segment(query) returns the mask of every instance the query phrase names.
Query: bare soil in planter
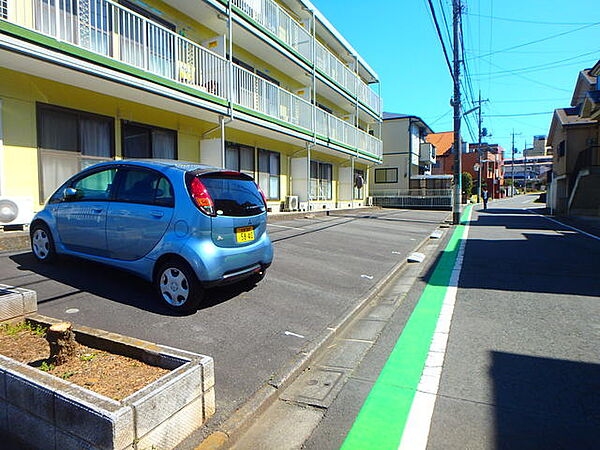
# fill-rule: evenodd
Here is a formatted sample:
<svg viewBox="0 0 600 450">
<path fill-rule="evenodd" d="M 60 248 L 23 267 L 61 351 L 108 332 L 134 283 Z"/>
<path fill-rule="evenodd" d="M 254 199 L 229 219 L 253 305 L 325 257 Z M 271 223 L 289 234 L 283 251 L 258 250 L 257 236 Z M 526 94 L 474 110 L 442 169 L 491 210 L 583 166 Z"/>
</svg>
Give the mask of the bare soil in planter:
<svg viewBox="0 0 600 450">
<path fill-rule="evenodd" d="M 121 400 L 165 375 L 169 370 L 147 364 L 138 360 L 77 344 L 76 355 L 66 363 L 55 367 L 49 360 L 49 346 L 45 338 L 45 329 L 33 326 L 25 322 L 15 324 L 0 325 L 0 353 L 17 361 L 36 367 L 53 375 L 77 384 L 107 397 L 117 400 Z"/>
</svg>

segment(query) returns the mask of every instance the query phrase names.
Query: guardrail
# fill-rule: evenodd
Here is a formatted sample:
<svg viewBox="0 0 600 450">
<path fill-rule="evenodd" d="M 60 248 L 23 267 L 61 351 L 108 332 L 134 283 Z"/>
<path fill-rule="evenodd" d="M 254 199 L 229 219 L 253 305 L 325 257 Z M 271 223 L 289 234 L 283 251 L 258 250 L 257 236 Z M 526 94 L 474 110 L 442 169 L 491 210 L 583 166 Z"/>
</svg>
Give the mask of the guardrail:
<svg viewBox="0 0 600 450">
<path fill-rule="evenodd" d="M 38 32 L 143 70 L 208 93 L 225 100 L 229 100 L 229 61 L 194 42 L 110 0 L 17 0 L 8 4 L 10 7 L 18 5 L 20 9 L 6 12 L 5 16 L 0 16 L 0 20 L 7 20 Z M 382 142 L 372 136 L 365 137 L 363 131 L 313 105 L 309 102 L 239 66 L 233 64 L 233 103 L 312 132 L 316 128 L 316 133 L 328 139 L 365 151 L 378 158 L 382 159 Z M 315 108 L 316 123 L 313 128 L 313 108 Z M 262 0 L 268 8 L 270 0 Z M 293 29 L 285 20 L 286 28 Z"/>
</svg>

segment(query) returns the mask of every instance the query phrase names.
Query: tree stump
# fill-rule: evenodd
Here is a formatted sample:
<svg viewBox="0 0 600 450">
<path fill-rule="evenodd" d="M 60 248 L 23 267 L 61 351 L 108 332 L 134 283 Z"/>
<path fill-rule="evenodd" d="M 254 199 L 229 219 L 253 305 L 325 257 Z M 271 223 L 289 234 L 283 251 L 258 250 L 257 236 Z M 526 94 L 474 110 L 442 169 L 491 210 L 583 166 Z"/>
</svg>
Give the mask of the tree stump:
<svg viewBox="0 0 600 450">
<path fill-rule="evenodd" d="M 51 326 L 47 329 L 46 338 L 50 347 L 50 360 L 57 366 L 65 363 L 75 355 L 77 346 L 75 339 L 75 335 L 72 329 L 72 324 L 68 322 L 63 322 Z"/>
</svg>

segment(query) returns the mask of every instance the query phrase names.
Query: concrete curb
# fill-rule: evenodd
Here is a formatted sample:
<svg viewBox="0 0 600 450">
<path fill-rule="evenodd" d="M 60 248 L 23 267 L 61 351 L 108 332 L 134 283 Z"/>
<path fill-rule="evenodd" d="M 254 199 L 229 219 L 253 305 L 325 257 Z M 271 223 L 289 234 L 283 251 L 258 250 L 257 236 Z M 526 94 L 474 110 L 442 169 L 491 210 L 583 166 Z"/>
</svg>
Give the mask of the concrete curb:
<svg viewBox="0 0 600 450">
<path fill-rule="evenodd" d="M 7 231 L 3 232 L 0 232 L 0 252 L 9 252 L 28 249 L 30 248 L 30 240 L 28 231 Z"/>
<path fill-rule="evenodd" d="M 77 341 L 85 345 L 134 358 L 171 371 L 120 401 L 103 396 L 76 384 L 0 355 L 0 411 L 5 411 L 5 416 L 0 422 L 0 434 L 16 447 L 55 448 L 133 448 L 174 448 L 209 418 L 215 412 L 214 379 L 214 364 L 212 358 L 88 327 L 74 327 Z M 61 321 L 36 314 L 27 316 L 26 320 L 38 325 L 48 326 Z"/>
<path fill-rule="evenodd" d="M 278 392 L 287 386 L 308 367 L 309 363 L 313 360 L 319 351 L 327 346 L 343 329 L 347 325 L 379 295 L 388 284 L 394 280 L 405 268 L 410 263 L 405 259 L 398 263 L 375 285 L 370 289 L 366 295 L 353 305 L 337 320 L 329 326 L 307 345 L 290 361 L 281 368 L 218 428 L 205 438 L 196 449 L 202 450 L 227 448 L 232 445 L 251 423 L 251 419 L 265 411 L 277 398 Z M 427 236 L 411 251 L 418 251 L 431 241 L 431 237 Z M 449 219 L 447 217 L 440 225 Z M 225 440 L 223 435 L 228 436 Z"/>
</svg>

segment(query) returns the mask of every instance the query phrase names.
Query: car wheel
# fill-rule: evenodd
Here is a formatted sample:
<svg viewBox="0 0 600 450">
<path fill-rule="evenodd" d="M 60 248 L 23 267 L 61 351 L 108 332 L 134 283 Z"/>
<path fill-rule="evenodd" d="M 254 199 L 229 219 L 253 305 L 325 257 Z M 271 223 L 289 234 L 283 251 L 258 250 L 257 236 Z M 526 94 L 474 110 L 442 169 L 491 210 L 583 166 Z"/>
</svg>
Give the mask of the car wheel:
<svg viewBox="0 0 600 450">
<path fill-rule="evenodd" d="M 51 234 L 48 227 L 42 223 L 38 223 L 33 226 L 30 232 L 31 246 L 34 257 L 40 262 L 44 262 L 44 263 L 53 261 L 56 257 L 55 245 Z"/>
<path fill-rule="evenodd" d="M 172 310 L 183 312 L 192 312 L 196 310 L 202 301 L 204 296 L 204 290 L 198 281 L 196 276 L 189 266 L 184 262 L 176 260 L 170 260 L 160 265 L 158 270 L 154 282 L 157 294 L 161 301 Z"/>
</svg>

